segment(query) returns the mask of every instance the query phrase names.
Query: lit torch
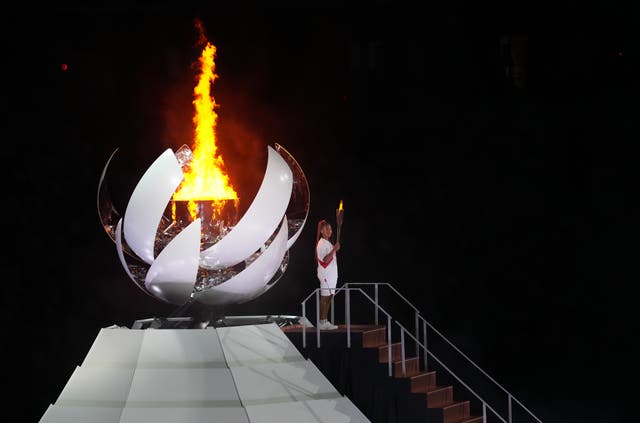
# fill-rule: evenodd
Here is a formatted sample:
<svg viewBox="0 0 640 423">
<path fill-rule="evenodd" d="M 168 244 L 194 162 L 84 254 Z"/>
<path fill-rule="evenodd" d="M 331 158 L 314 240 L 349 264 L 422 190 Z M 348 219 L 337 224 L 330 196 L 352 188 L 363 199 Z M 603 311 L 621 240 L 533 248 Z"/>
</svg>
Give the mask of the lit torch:
<svg viewBox="0 0 640 423">
<path fill-rule="evenodd" d="M 344 213 L 343 206 L 343 202 L 344 201 L 340 200 L 339 206 L 336 210 L 336 223 L 337 229 L 336 242 L 340 242 L 340 238 L 341 228 L 343 221 L 343 211 Z"/>
</svg>

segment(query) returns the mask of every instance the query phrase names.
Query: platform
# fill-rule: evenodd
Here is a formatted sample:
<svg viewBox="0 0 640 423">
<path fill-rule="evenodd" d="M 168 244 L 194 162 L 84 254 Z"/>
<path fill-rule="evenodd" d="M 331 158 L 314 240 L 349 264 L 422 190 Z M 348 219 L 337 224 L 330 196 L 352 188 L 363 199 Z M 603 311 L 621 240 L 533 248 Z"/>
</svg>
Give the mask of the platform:
<svg viewBox="0 0 640 423">
<path fill-rule="evenodd" d="M 261 423 L 290 421 L 315 423 L 322 422 L 369 422 L 365 415 L 345 396 L 341 395 L 317 367 L 304 357 L 275 322 L 227 327 L 208 327 L 200 329 L 133 329 L 117 327 L 101 329 L 84 360 L 74 371 L 55 403 L 47 409 L 39 423 L 72 423 L 81 422 L 114 423 L 171 422 L 194 423 L 216 422 L 239 423 Z"/>
</svg>

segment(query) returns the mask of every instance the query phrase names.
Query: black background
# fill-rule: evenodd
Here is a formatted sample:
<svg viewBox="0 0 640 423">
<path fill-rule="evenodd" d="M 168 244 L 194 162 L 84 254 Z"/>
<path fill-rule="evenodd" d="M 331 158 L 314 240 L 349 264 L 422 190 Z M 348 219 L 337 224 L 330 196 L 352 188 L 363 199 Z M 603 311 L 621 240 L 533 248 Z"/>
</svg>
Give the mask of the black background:
<svg viewBox="0 0 640 423">
<path fill-rule="evenodd" d="M 634 293 L 636 157 L 640 46 L 635 9 L 620 2 L 574 2 L 515 6 L 511 3 L 456 2 L 420 7 L 380 1 L 308 6 L 277 2 L 268 7 L 210 2 L 205 6 L 61 6 L 49 9 L 23 8 L 4 16 L 6 125 L 2 160 L 8 172 L 3 217 L 8 240 L 1 309 L 8 318 L 2 338 L 9 368 L 4 381 L 15 392 L 26 421 L 37 421 L 55 399 L 103 326 L 132 324 L 134 320 L 171 314 L 175 307 L 151 299 L 130 283 L 98 218 L 95 198 L 100 174 L 112 150 L 119 148 L 112 171 L 114 200 L 121 213 L 137 178 L 163 150 L 191 143 L 193 65 L 200 51 L 193 19 L 201 18 L 209 40 L 217 47 L 217 74 L 212 93 L 219 104 L 219 148 L 245 208 L 258 188 L 266 161 L 266 145 L 281 144 L 297 159 L 306 174 L 311 189 L 311 211 L 302 235 L 290 250 L 291 262 L 283 279 L 260 299 L 228 309 L 229 314 L 300 314 L 300 301 L 316 287 L 313 247 L 317 220 L 326 218 L 333 222 L 339 200 L 345 203 L 339 282 L 389 282 L 420 308 L 424 316 L 545 422 L 623 422 L 635 400 L 632 391 L 638 300 Z M 504 73 L 509 60 L 499 41 L 509 36 L 524 36 L 527 41 L 526 82 L 520 87 Z"/>
</svg>

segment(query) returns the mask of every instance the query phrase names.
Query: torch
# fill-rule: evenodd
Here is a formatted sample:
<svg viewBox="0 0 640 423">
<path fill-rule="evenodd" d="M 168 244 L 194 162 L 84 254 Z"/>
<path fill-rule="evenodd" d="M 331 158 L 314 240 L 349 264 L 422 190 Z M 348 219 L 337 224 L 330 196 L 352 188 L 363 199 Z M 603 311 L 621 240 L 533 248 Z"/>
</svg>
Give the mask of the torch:
<svg viewBox="0 0 640 423">
<path fill-rule="evenodd" d="M 340 200 L 339 206 L 336 210 L 336 223 L 337 229 L 336 242 L 340 242 L 340 238 L 341 228 L 343 221 L 343 202 L 344 201 Z"/>
</svg>

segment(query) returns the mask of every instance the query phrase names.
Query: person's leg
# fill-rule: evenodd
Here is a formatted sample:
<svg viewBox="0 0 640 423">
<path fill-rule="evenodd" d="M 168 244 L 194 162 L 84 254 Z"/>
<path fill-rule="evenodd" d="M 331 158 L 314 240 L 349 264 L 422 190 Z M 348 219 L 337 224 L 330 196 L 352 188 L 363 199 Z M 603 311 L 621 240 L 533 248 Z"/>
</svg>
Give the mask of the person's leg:
<svg viewBox="0 0 640 423">
<path fill-rule="evenodd" d="M 327 317 L 331 308 L 331 305 L 334 294 L 331 294 L 331 295 L 327 297 Z M 328 317 L 327 318 L 328 320 Z"/>
<path fill-rule="evenodd" d="M 328 313 L 330 306 L 331 300 L 335 291 L 334 290 L 335 287 L 329 286 L 325 278 L 321 283 L 321 288 L 323 289 L 320 296 L 320 316 L 319 329 L 337 329 L 337 326 L 333 325 L 334 324 L 328 322 Z"/>
<path fill-rule="evenodd" d="M 325 300 L 326 302 L 326 307 L 324 313 L 324 320 L 323 320 L 326 324 L 324 328 L 327 329 L 331 330 L 339 328 L 332 322 L 328 321 L 328 313 L 331 306 L 331 301 L 334 295 L 335 294 L 330 294 L 332 295 L 327 296 Z"/>
<path fill-rule="evenodd" d="M 327 319 L 330 303 L 331 296 L 320 295 L 320 320 L 322 321 L 326 321 Z"/>
</svg>

